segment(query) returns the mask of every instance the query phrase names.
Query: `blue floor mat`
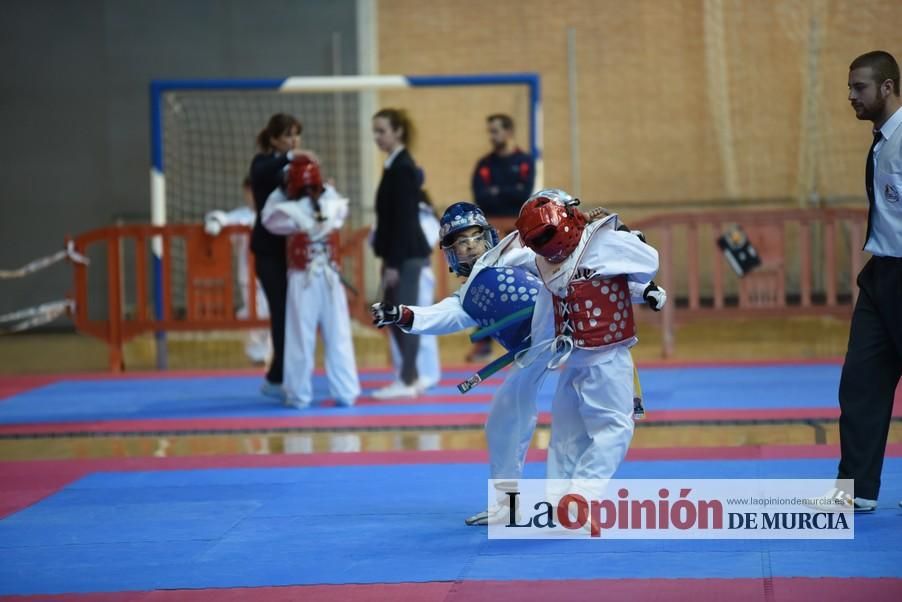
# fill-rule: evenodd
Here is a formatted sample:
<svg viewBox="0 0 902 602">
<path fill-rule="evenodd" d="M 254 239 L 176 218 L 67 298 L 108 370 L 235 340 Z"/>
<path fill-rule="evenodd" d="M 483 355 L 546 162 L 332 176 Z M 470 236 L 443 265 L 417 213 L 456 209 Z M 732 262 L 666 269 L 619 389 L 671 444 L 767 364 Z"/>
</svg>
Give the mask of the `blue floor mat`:
<svg viewBox="0 0 902 602">
<path fill-rule="evenodd" d="M 250 417 L 430 415 L 487 412 L 488 403 L 464 403 L 455 387 L 447 385 L 431 389 L 423 403 L 394 403 L 389 401 L 349 408 L 315 407 L 300 411 L 283 407 L 275 400 L 263 397 L 258 393 L 260 378 L 246 376 L 150 379 L 63 381 L 14 395 L 0 402 L 0 424 L 32 424 L 46 422 L 68 422 L 170 418 L 191 419 Z M 693 410 L 816 408 L 836 408 L 840 366 L 816 365 L 687 368 L 646 369 L 640 372 L 648 411 Z M 540 411 L 549 411 L 556 378 L 547 378 L 537 397 Z M 322 401 L 329 398 L 325 377 L 319 374 L 315 380 L 315 398 Z M 372 390 L 368 382 L 386 378 L 385 374 L 363 373 L 361 378 L 365 394 Z M 479 394 L 492 394 L 498 386 L 491 381 L 474 390 Z M 453 382 L 466 376 L 465 371 L 445 374 Z M 436 398 L 447 395 L 447 402 Z"/>
<path fill-rule="evenodd" d="M 463 518 L 484 505 L 484 464 L 340 466 L 299 468 L 227 469 L 97 473 L 84 477 L 38 503 L 0 521 L 0 594 L 21 594 L 310 584 L 381 583 L 490 579 L 496 580 L 533 579 L 759 577 L 902 577 L 902 511 L 895 504 L 902 496 L 902 458 L 886 459 L 882 508 L 873 515 L 857 517 L 855 541 L 619 541 L 488 541 L 484 528 L 464 527 Z M 626 478 L 681 477 L 820 478 L 834 474 L 835 460 L 634 461 L 625 463 L 617 476 Z M 541 477 L 545 466 L 530 463 L 526 476 Z"/>
</svg>

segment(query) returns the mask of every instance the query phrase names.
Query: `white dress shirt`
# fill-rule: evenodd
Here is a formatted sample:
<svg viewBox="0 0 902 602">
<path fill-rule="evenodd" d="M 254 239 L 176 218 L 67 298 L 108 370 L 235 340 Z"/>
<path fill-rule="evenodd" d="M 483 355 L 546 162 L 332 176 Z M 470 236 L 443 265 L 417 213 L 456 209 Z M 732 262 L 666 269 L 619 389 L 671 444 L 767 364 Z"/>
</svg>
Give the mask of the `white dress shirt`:
<svg viewBox="0 0 902 602">
<path fill-rule="evenodd" d="M 871 209 L 871 232 L 864 249 L 877 256 L 902 257 L 902 126 L 902 108 L 899 108 L 881 127 L 882 138 L 874 148 L 874 205 Z"/>
<path fill-rule="evenodd" d="M 404 145 L 400 145 L 391 152 L 387 158 L 384 163 L 384 168 L 387 169 L 390 167 L 394 160 L 397 156 L 399 154 L 404 150 L 405 146 Z"/>
</svg>

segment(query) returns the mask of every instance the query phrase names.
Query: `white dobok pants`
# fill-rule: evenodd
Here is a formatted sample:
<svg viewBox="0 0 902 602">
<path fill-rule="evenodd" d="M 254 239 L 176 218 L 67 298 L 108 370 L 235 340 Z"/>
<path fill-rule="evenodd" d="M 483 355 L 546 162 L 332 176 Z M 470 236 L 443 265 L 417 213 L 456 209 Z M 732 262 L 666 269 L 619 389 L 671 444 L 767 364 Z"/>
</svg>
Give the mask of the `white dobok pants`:
<svg viewBox="0 0 902 602">
<path fill-rule="evenodd" d="M 325 266 L 318 266 L 319 272 L 314 268 L 305 271 L 289 270 L 288 279 L 284 364 L 284 386 L 288 398 L 307 405 L 313 401 L 313 382 L 317 329 L 321 331 L 324 347 L 325 368 L 330 394 L 342 405 L 352 405 L 361 392 L 356 367 L 346 294 L 337 273 Z"/>
<path fill-rule="evenodd" d="M 269 360 L 272 352 L 271 338 L 269 329 L 250 329 L 245 332 L 244 339 L 244 347 L 246 356 L 254 363 L 263 363 Z M 269 317 L 269 310 L 264 291 L 258 279 L 256 286 L 256 311 L 259 318 L 265 319 Z M 247 283 L 239 280 L 239 284 L 242 288 L 243 307 L 236 312 L 236 316 L 241 319 L 249 318 L 249 304 L 247 300 L 249 296 Z"/>
<path fill-rule="evenodd" d="M 543 361 L 535 361 L 524 367 L 512 364 L 503 381 L 493 397 L 485 427 L 490 466 L 490 478 L 498 480 L 518 480 L 522 475 L 526 456 L 537 422 L 536 397 L 548 372 Z"/>
<path fill-rule="evenodd" d="M 562 367 L 552 406 L 552 433 L 548 452 L 547 479 L 581 480 L 586 479 L 611 479 L 625 457 L 634 432 L 633 407 L 633 363 L 629 347 L 624 345 L 605 350 L 597 362 L 578 361 L 565 363 Z M 578 351 L 570 358 L 584 360 L 596 352 Z"/>
</svg>

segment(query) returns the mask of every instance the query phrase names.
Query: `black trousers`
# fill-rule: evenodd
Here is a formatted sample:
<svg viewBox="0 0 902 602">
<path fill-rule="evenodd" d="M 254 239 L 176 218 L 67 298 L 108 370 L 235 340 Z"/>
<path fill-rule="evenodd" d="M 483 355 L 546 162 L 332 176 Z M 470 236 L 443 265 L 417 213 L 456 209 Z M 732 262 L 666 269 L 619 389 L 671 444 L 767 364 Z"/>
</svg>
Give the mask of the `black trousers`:
<svg viewBox="0 0 902 602">
<path fill-rule="evenodd" d="M 858 276 L 859 295 L 852 317 L 849 341 L 839 388 L 841 458 L 838 470 L 838 479 L 854 479 L 854 493 L 856 497 L 877 500 L 880 487 L 880 479 L 892 412 L 895 390 L 902 375 L 902 259 L 894 258 L 872 257 Z"/>
<path fill-rule="evenodd" d="M 400 276 L 398 284 L 384 289 L 384 303 L 394 305 L 417 305 L 419 290 L 419 282 L 422 269 L 426 264 L 429 258 L 414 258 L 404 260 L 399 268 Z M 405 385 L 412 385 L 417 381 L 418 377 L 416 362 L 419 346 L 419 336 L 405 333 L 396 326 L 391 326 L 391 333 L 398 347 L 401 360 L 400 378 Z"/>
<path fill-rule="evenodd" d="M 265 378 L 272 383 L 281 384 L 283 380 L 286 306 L 287 296 L 287 261 L 284 254 L 276 255 L 255 255 L 255 266 L 256 274 L 263 288 L 269 306 L 270 318 L 270 328 L 273 346 L 273 354 L 271 363 Z"/>
</svg>

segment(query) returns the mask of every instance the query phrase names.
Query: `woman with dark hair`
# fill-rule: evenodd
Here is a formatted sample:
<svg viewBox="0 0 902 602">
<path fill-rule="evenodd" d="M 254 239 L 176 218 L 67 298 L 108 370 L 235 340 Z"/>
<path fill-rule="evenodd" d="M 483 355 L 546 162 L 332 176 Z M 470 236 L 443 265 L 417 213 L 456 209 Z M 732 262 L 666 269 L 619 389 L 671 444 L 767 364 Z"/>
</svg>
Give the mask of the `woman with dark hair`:
<svg viewBox="0 0 902 602">
<path fill-rule="evenodd" d="M 392 305 L 415 305 L 418 300 L 420 274 L 429 259 L 430 248 L 419 222 L 420 183 L 416 164 L 407 149 L 413 137 L 413 126 L 404 111 L 390 108 L 381 110 L 374 115 L 372 124 L 375 143 L 387 156 L 382 177 L 376 195 L 376 227 L 373 244 L 375 254 L 382 259 L 382 278 L 383 302 Z M 419 337 L 406 334 L 396 327 L 391 328 L 401 356 L 400 380 L 372 393 L 376 399 L 415 397 L 419 391 L 418 373 L 416 363 L 419 344 Z"/>
<path fill-rule="evenodd" d="M 273 347 L 272 360 L 260 391 L 266 395 L 284 398 L 284 392 L 282 388 L 287 284 L 287 269 L 285 236 L 272 234 L 261 224 L 261 213 L 269 196 L 283 181 L 283 170 L 297 152 L 300 142 L 302 123 L 296 118 L 282 112 L 271 116 L 266 126 L 257 136 L 258 153 L 253 158 L 250 169 L 250 178 L 256 214 L 250 246 L 254 256 L 256 274 L 264 290 L 270 311 L 270 325 Z"/>
</svg>

